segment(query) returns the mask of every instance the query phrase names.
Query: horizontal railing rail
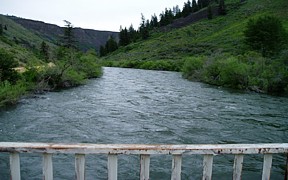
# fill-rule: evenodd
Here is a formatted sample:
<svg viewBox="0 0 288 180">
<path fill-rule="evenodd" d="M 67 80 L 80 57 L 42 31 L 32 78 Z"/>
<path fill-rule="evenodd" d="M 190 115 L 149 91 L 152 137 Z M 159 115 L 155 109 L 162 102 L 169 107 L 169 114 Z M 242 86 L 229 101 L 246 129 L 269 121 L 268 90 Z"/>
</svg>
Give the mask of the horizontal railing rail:
<svg viewBox="0 0 288 180">
<path fill-rule="evenodd" d="M 52 158 L 53 154 L 75 154 L 75 165 L 76 179 L 82 180 L 85 179 L 85 155 L 90 154 L 108 154 L 108 160 L 107 164 L 108 174 L 108 180 L 117 180 L 118 159 L 116 155 L 123 154 L 129 155 L 132 154 L 140 155 L 140 180 L 148 180 L 149 178 L 150 155 L 164 154 L 173 156 L 172 161 L 172 170 L 171 179 L 176 180 L 181 180 L 181 175 L 182 155 L 187 154 L 194 154 L 203 155 L 203 179 L 208 180 L 212 178 L 212 171 L 213 159 L 214 155 L 229 154 L 235 155 L 233 170 L 233 180 L 240 180 L 242 175 L 243 157 L 247 154 L 264 154 L 262 177 L 263 180 L 270 179 L 270 175 L 271 171 L 273 154 L 288 154 L 288 143 L 274 144 L 227 144 L 205 145 L 155 145 L 133 144 L 78 144 L 30 143 L 0 142 L 0 152 L 6 152 L 10 153 L 10 164 L 11 180 L 20 180 L 20 153 L 39 153 L 43 154 L 43 179 L 48 180 L 53 180 L 53 165 Z M 286 164 L 286 173 L 284 179 L 288 179 L 287 175 L 288 167 Z"/>
</svg>

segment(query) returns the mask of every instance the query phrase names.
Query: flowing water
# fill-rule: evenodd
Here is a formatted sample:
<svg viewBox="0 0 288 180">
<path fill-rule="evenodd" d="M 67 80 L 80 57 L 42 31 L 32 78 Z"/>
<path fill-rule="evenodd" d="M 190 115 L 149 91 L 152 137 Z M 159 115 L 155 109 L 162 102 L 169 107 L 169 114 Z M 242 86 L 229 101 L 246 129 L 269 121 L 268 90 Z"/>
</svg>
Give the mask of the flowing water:
<svg viewBox="0 0 288 180">
<path fill-rule="evenodd" d="M 17 106 L 0 111 L 0 141 L 31 142 L 94 143 L 105 143 L 172 144 L 200 144 L 251 143 L 288 143 L 288 99 L 284 97 L 276 97 L 259 94 L 234 91 L 184 80 L 179 73 L 115 68 L 104 68 L 104 76 L 98 79 L 90 80 L 83 86 L 59 92 L 52 92 L 32 98 L 23 99 Z M 41 165 L 42 157 L 38 154 L 21 154 L 21 173 L 22 179 L 42 179 Z M 120 155 L 118 162 L 118 179 L 138 179 L 140 166 L 139 157 L 135 156 Z M 107 169 L 106 165 L 107 155 L 87 155 L 86 175 L 87 179 L 107 179 Z M 53 162 L 55 179 L 74 179 L 74 155 L 54 155 Z M 150 179 L 170 179 L 172 157 L 167 155 L 151 156 Z M 185 155 L 183 159 L 182 172 L 182 179 L 200 179 L 202 172 L 202 155 Z M 214 179 L 232 179 L 233 156 L 227 155 L 214 157 L 213 172 Z M 263 155 L 246 155 L 244 159 L 243 179 L 261 179 Z M 285 171 L 285 155 L 277 155 L 273 157 L 272 179 L 283 179 Z M 2 153 L 0 157 L 0 179 L 9 179 L 9 154 Z"/>
</svg>

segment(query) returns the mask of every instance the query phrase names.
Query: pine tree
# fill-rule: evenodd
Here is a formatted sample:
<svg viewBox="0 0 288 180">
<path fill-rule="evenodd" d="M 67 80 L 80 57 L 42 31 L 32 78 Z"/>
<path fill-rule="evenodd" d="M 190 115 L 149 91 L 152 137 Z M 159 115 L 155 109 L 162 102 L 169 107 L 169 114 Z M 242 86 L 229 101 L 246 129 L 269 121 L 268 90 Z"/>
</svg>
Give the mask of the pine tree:
<svg viewBox="0 0 288 180">
<path fill-rule="evenodd" d="M 102 57 L 108 54 L 107 53 L 107 52 L 105 47 L 101 45 L 100 48 L 100 57 Z"/>
<path fill-rule="evenodd" d="M 3 35 L 3 27 L 1 23 L 0 26 L 0 35 Z"/>
<path fill-rule="evenodd" d="M 119 45 L 121 46 L 125 46 L 129 44 L 130 42 L 130 40 L 127 28 L 126 27 L 120 31 L 119 36 Z"/>
<path fill-rule="evenodd" d="M 43 41 L 42 41 L 40 49 L 40 53 L 43 59 L 45 59 L 47 62 L 49 59 L 49 45 L 48 45 Z"/>
<path fill-rule="evenodd" d="M 176 19 L 182 17 L 182 13 L 178 5 L 176 7 L 176 12 L 174 16 Z"/>
<path fill-rule="evenodd" d="M 110 36 L 109 40 L 107 41 L 105 46 L 107 54 L 108 53 L 112 52 L 118 49 L 118 47 L 117 43 L 114 38 L 113 36 Z"/>
<path fill-rule="evenodd" d="M 74 27 L 73 26 L 69 21 L 65 20 L 64 21 L 66 24 L 64 28 L 64 35 L 63 39 L 64 47 L 68 48 L 72 48 L 76 49 L 76 42 L 73 32 Z"/>
<path fill-rule="evenodd" d="M 149 31 L 147 27 L 146 26 L 146 21 L 144 16 L 141 12 L 141 20 L 140 29 L 140 33 L 143 40 L 148 39 L 149 35 Z"/>
<path fill-rule="evenodd" d="M 227 13 L 226 14 L 226 9 L 224 0 L 220 0 L 218 10 L 219 15 L 226 15 Z"/>
<path fill-rule="evenodd" d="M 158 19 L 155 13 L 153 16 L 151 16 L 150 26 L 154 28 L 157 28 L 159 26 Z"/>
<path fill-rule="evenodd" d="M 212 8 L 210 4 L 207 9 L 208 13 L 207 11 L 207 16 L 209 20 L 211 20 L 213 15 L 212 10 Z"/>
<path fill-rule="evenodd" d="M 137 31 L 134 29 L 132 23 L 129 28 L 128 33 L 130 41 L 131 42 L 135 42 L 137 38 Z"/>
<path fill-rule="evenodd" d="M 182 16 L 185 17 L 186 17 L 192 12 L 192 8 L 190 0 L 187 1 L 189 2 L 185 3 L 184 2 L 184 6 L 182 12 Z"/>
<path fill-rule="evenodd" d="M 198 10 L 198 6 L 196 0 L 193 0 L 192 3 L 192 12 L 197 12 Z"/>
</svg>

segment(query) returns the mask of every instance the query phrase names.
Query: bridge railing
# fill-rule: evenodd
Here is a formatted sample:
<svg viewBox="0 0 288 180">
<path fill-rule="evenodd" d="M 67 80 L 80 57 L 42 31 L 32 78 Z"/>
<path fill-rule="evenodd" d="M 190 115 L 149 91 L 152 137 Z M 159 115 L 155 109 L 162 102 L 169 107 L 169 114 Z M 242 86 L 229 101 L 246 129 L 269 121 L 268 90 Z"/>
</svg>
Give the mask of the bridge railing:
<svg viewBox="0 0 288 180">
<path fill-rule="evenodd" d="M 273 154 L 288 154 L 288 143 L 276 144 L 227 144 L 205 145 L 155 145 L 133 144 L 64 144 L 42 143 L 26 143 L 4 142 L 0 142 L 0 152 L 10 152 L 10 164 L 11 180 L 21 180 L 20 169 L 20 153 L 39 153 L 43 154 L 43 179 L 48 180 L 53 180 L 53 165 L 52 158 L 53 154 L 75 154 L 75 171 L 77 180 L 85 180 L 85 155 L 90 154 L 107 154 L 108 156 L 107 166 L 108 172 L 108 180 L 117 180 L 117 170 L 118 168 L 117 155 L 122 154 L 128 155 L 132 154 L 140 155 L 140 180 L 149 180 L 150 155 L 160 155 L 164 154 L 173 156 L 172 161 L 172 169 L 171 180 L 181 180 L 181 175 L 182 155 L 187 154 L 197 154 L 203 155 L 203 175 L 202 179 L 208 180 L 212 178 L 212 171 L 213 159 L 214 155 L 229 154 L 235 155 L 233 170 L 233 180 L 241 180 L 243 160 L 244 155 L 251 154 L 264 154 L 262 176 L 262 180 L 266 180 L 270 179 L 270 175 L 272 163 Z M 284 179 L 288 180 L 288 167 L 286 164 L 286 173 Z"/>
</svg>

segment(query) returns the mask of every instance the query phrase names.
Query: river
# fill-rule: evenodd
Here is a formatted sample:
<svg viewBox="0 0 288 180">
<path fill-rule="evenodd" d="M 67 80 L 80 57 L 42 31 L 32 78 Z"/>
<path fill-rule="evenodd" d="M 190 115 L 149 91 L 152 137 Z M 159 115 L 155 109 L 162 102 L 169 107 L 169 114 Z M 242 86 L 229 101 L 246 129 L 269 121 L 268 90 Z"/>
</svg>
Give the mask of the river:
<svg viewBox="0 0 288 180">
<path fill-rule="evenodd" d="M 114 68 L 104 68 L 104 76 L 98 79 L 89 80 L 86 85 L 58 92 L 52 92 L 32 98 L 23 99 L 17 106 L 8 108 L 0 111 L 0 141 L 31 142 L 91 143 L 115 143 L 162 144 L 196 144 L 257 143 L 288 143 L 288 99 L 284 97 L 277 97 L 240 91 L 236 91 L 185 80 L 180 73 L 172 72 Z M 21 154 L 21 171 L 22 179 L 42 179 L 41 170 L 41 156 L 37 154 Z M 106 155 L 87 155 L 86 175 L 87 179 L 107 179 Z M 74 160 L 72 155 L 55 155 L 53 159 L 55 179 L 74 179 Z M 140 165 L 138 156 L 129 156 L 121 155 L 118 162 L 119 166 L 118 175 L 119 179 L 138 179 Z M 151 179 L 170 179 L 172 156 L 152 156 L 150 173 Z M 182 179 L 200 179 L 202 172 L 202 156 L 191 156 L 186 155 L 183 160 L 182 171 Z M 232 179 L 233 156 L 215 156 L 213 167 L 213 179 Z M 261 179 L 263 155 L 247 155 L 244 159 L 243 179 Z M 276 155 L 273 160 L 272 175 L 271 179 L 283 179 L 285 166 L 285 158 L 281 155 Z M 9 154 L 0 154 L 0 179 L 9 179 Z"/>
</svg>

